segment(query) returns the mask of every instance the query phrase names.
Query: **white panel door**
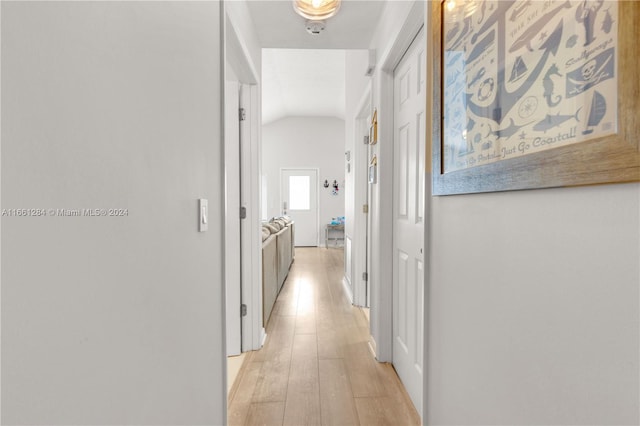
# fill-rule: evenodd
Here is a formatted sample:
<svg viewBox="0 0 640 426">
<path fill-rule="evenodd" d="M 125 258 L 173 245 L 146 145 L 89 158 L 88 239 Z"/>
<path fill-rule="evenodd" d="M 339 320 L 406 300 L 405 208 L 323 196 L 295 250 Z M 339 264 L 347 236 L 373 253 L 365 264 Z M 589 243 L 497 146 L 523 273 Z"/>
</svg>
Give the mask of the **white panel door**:
<svg viewBox="0 0 640 426">
<path fill-rule="evenodd" d="M 393 217 L 394 223 L 393 254 L 393 363 L 418 412 L 422 413 L 423 367 L 422 347 L 423 343 L 423 280 L 424 214 L 425 148 L 426 66 L 424 30 L 418 35 L 394 72 L 394 176 Z"/>
<path fill-rule="evenodd" d="M 283 214 L 289 215 L 295 222 L 295 246 L 318 246 L 318 173 L 316 169 L 283 169 L 281 172 L 281 195 L 282 193 L 281 205 Z"/>
</svg>

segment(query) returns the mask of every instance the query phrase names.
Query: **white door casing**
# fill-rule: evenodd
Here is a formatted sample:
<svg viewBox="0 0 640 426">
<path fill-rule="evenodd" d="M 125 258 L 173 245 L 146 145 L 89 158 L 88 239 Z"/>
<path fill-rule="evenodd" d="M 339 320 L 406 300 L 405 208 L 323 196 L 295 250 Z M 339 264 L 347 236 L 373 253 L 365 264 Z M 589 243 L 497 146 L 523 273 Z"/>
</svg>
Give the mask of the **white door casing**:
<svg viewBox="0 0 640 426">
<path fill-rule="evenodd" d="M 245 18 L 240 9 L 227 2 L 223 4 L 226 14 L 225 37 L 225 79 L 241 82 L 240 105 L 246 109 L 246 120 L 241 123 L 241 156 L 240 160 L 242 172 L 240 181 L 241 191 L 240 204 L 246 208 L 246 219 L 240 222 L 241 236 L 232 236 L 241 241 L 241 298 L 225 309 L 233 314 L 240 313 L 240 302 L 247 305 L 247 314 L 241 318 L 241 351 L 259 350 L 262 346 L 266 335 L 262 323 L 262 287 L 261 283 L 262 267 L 260 228 L 260 213 L 261 209 L 260 194 L 260 181 L 262 172 L 260 131 L 261 127 L 261 88 L 259 82 L 259 68 L 254 64 L 252 55 L 243 33 L 240 29 Z M 238 217 L 238 208 L 227 213 Z M 232 113 L 237 120 L 239 111 L 235 108 Z"/>
<path fill-rule="evenodd" d="M 282 213 L 288 215 L 295 221 L 296 226 L 295 246 L 318 246 L 318 216 L 319 212 L 318 199 L 318 169 L 281 169 L 281 200 L 280 204 Z"/>
<path fill-rule="evenodd" d="M 368 193 L 369 189 L 368 178 L 369 155 L 368 150 L 369 146 L 365 140 L 369 133 L 369 125 L 371 117 L 371 85 L 368 84 L 361 97 L 355 114 L 352 118 L 353 128 L 353 144 L 351 145 L 347 162 L 350 166 L 346 174 L 345 197 L 345 210 L 347 222 L 345 226 L 345 280 L 351 294 L 351 301 L 355 306 L 369 307 L 369 295 L 367 271 L 367 248 L 368 214 L 365 210 L 366 205 L 368 209 Z"/>
<path fill-rule="evenodd" d="M 426 107 L 426 46 L 423 28 L 414 40 L 395 70 L 394 75 L 394 152 L 393 241 L 393 363 L 418 412 L 422 414 L 423 386 L 424 296 L 424 203 L 426 123 L 425 111 Z"/>
<path fill-rule="evenodd" d="M 234 81 L 226 81 L 225 86 L 225 236 L 225 283 L 226 327 L 226 340 L 227 356 L 241 354 L 241 318 L 240 314 L 241 296 L 241 264 L 240 221 L 239 215 L 240 201 L 240 180 L 241 175 L 240 162 L 240 126 L 238 113 L 239 107 L 239 83 Z"/>
<path fill-rule="evenodd" d="M 244 208 L 245 218 L 240 221 L 241 237 L 241 284 L 242 294 L 241 303 L 247 306 L 247 315 L 241 316 L 242 347 L 243 352 L 259 349 L 262 345 L 265 333 L 262 323 L 262 291 L 261 240 L 259 236 L 260 224 L 260 156 L 257 137 L 257 130 L 259 126 L 258 114 L 256 109 L 258 102 L 256 97 L 258 90 L 255 85 L 241 84 L 240 89 L 240 106 L 245 110 L 244 119 L 240 121 L 240 149 L 241 177 L 240 206 Z"/>
<path fill-rule="evenodd" d="M 364 211 L 364 205 L 367 205 L 367 212 L 369 207 L 369 186 L 368 179 L 370 154 L 369 153 L 369 145 L 364 145 L 364 138 L 369 135 L 369 124 L 371 120 L 371 87 L 368 86 L 360 102 L 358 114 L 355 123 L 356 140 L 354 152 L 355 156 L 353 170 L 355 175 L 354 182 L 355 210 L 354 214 L 355 224 L 354 238 L 355 242 L 354 270 L 355 286 L 354 303 L 359 306 L 370 307 L 370 296 L 368 274 L 368 256 L 367 241 L 369 233 L 369 213 Z M 363 278 L 366 273 L 367 279 Z"/>
</svg>

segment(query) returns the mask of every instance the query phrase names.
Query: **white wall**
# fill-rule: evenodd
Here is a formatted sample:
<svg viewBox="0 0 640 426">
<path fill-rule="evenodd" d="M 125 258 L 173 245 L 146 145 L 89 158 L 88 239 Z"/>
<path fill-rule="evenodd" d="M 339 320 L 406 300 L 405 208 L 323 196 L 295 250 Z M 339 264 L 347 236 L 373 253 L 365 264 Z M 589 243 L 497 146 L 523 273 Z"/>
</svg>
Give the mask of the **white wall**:
<svg viewBox="0 0 640 426">
<path fill-rule="evenodd" d="M 225 2 L 225 9 L 231 25 L 240 45 L 240 47 L 249 58 L 249 66 L 255 75 L 260 76 L 261 72 L 262 54 L 262 48 L 260 42 L 254 29 L 254 24 L 247 4 L 247 0 L 234 0 Z M 250 76 L 238 75 L 239 79 L 245 83 L 249 83 Z M 235 55 L 237 52 L 227 52 L 227 55 Z"/>
<path fill-rule="evenodd" d="M 322 243 L 324 226 L 334 217 L 344 215 L 345 209 L 344 187 L 345 173 L 345 121 L 340 119 L 329 117 L 288 117 L 262 126 L 262 157 L 263 173 L 267 178 L 268 217 L 279 216 L 282 211 L 280 203 L 280 168 L 319 168 L 319 195 L 320 205 L 319 238 Z M 326 178 L 331 184 L 335 178 L 341 187 L 337 196 L 331 195 L 331 187 L 325 189 L 322 185 Z"/>
<path fill-rule="evenodd" d="M 640 183 L 437 197 L 430 201 L 431 234 L 427 234 L 431 256 L 426 298 L 426 423 L 442 425 L 480 425 L 495 424 L 526 425 L 639 424 L 640 420 L 640 305 Z"/>
<path fill-rule="evenodd" d="M 224 314 L 221 267 L 222 196 L 220 3 L 202 2 L 2 2 L 2 208 L 127 208 L 127 217 L 2 217 L 2 424 L 141 424 L 223 424 L 226 401 L 222 322 Z M 197 198 L 209 198 L 210 216 L 208 233 L 197 233 Z"/>
<path fill-rule="evenodd" d="M 433 198 L 432 269 L 430 279 L 428 308 L 427 423 L 476 425 L 497 424 L 593 424 L 606 425 L 639 424 L 639 390 L 640 184 L 602 186 L 441 197 Z"/>
</svg>

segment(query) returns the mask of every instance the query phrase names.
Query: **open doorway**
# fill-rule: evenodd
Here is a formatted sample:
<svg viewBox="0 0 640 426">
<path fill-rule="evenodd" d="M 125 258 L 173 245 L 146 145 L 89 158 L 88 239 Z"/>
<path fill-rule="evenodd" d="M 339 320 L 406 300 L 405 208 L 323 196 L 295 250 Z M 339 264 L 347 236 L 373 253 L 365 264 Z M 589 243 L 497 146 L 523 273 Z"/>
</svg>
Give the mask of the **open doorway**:
<svg viewBox="0 0 640 426">
<path fill-rule="evenodd" d="M 261 293 L 260 282 L 262 269 L 259 247 L 260 217 L 260 168 L 259 141 L 260 93 L 259 78 L 250 53 L 239 39 L 227 15 L 225 34 L 225 86 L 224 97 L 225 123 L 224 157 L 225 183 L 225 232 L 223 236 L 225 243 L 225 327 L 227 358 L 227 387 L 228 393 L 240 368 L 244 352 L 261 348 L 265 333 L 262 324 Z"/>
<path fill-rule="evenodd" d="M 369 132 L 372 114 L 371 99 L 371 88 L 369 83 L 361 95 L 356 114 L 353 119 L 354 132 L 350 155 L 352 159 L 352 170 L 353 176 L 347 180 L 347 191 L 352 193 L 353 208 L 348 209 L 348 218 L 352 224 L 347 230 L 347 238 L 351 241 L 350 248 L 351 253 L 344 256 L 352 258 L 351 270 L 345 270 L 345 275 L 350 283 L 353 291 L 353 301 L 354 305 L 361 307 L 365 316 L 369 322 L 370 297 L 368 264 L 369 260 L 367 246 L 370 225 L 369 214 L 369 195 L 370 189 L 368 180 L 370 160 L 372 155 L 369 143 Z"/>
<path fill-rule="evenodd" d="M 424 22 L 424 5 L 420 2 L 385 2 L 385 12 L 380 16 L 381 7 L 373 19 L 365 19 L 363 14 L 357 13 L 357 22 L 380 22 L 378 29 L 384 30 L 374 32 L 375 24 L 359 29 L 351 24 L 339 43 L 332 43 L 339 25 L 331 26 L 330 37 L 305 39 L 296 36 L 276 37 L 281 31 L 273 31 L 272 25 L 262 26 L 264 16 L 273 11 L 264 7 L 264 2 L 250 2 L 257 34 L 262 50 L 262 152 L 263 172 L 260 177 L 263 206 L 260 217 L 267 221 L 286 212 L 282 203 L 280 170 L 284 168 L 318 168 L 319 219 L 316 238 L 322 243 L 326 222 L 346 216 L 344 248 L 340 242 L 326 251 L 335 253 L 344 252 L 344 286 L 352 303 L 372 307 L 371 323 L 365 333 L 372 334 L 371 345 L 378 361 L 393 361 L 392 341 L 393 292 L 391 288 L 393 251 L 391 247 L 392 235 L 393 161 L 393 72 L 414 35 L 413 26 L 419 21 Z M 327 71 L 327 66 L 337 62 L 325 58 L 323 54 L 348 57 L 347 51 L 335 51 L 334 48 L 362 49 L 363 56 L 373 52 L 373 62 L 365 60 L 363 66 L 343 67 Z M 364 170 L 368 170 L 369 161 L 375 156 L 380 159 L 377 184 L 362 187 L 349 180 Z M 374 106 L 381 124 L 381 143 L 368 147 L 361 139 L 367 132 Z M 344 87 L 338 93 L 326 88 L 325 82 L 337 77 Z M 357 80 L 367 81 L 360 86 L 349 84 L 349 68 L 359 75 Z M 364 153 L 365 161 L 356 165 L 354 159 L 358 157 L 356 143 Z M 367 204 L 370 212 L 364 221 L 355 220 L 356 214 L 364 213 Z M 288 62 L 273 62 L 274 54 L 291 57 Z M 325 208 L 332 201 L 339 208 L 328 214 Z M 364 223 L 364 234 L 348 226 Z M 359 238 L 365 238 L 364 251 L 357 252 Z M 316 165 L 324 156 L 332 156 L 327 165 Z M 324 102 L 325 109 L 317 111 L 318 101 Z M 280 14 L 282 22 L 286 21 L 287 11 Z M 322 45 L 322 50 L 305 50 Z M 368 287 L 369 278 L 373 277 L 372 288 Z M 369 6 L 379 2 L 360 2 Z M 300 48 L 296 49 L 279 49 L 275 47 Z M 367 33 L 362 41 L 355 41 Z M 375 55 L 380 55 L 378 66 Z M 356 193 L 362 197 L 356 202 Z M 294 96 L 299 103 L 292 103 Z"/>
<path fill-rule="evenodd" d="M 263 49 L 262 148 L 264 221 L 281 215 L 291 213 L 287 182 L 282 181 L 281 173 L 287 169 L 313 168 L 318 170 L 318 180 L 315 188 L 318 192 L 318 221 L 315 235 L 308 242 L 297 228 L 295 246 L 317 246 L 342 250 L 344 265 L 343 284 L 350 300 L 355 305 L 367 309 L 370 304 L 369 274 L 367 266 L 367 233 L 370 226 L 368 215 L 368 168 L 372 151 L 367 140 L 372 114 L 372 89 L 370 79 L 365 76 L 371 60 L 371 52 L 365 49 L 339 50 Z M 347 62 L 351 68 L 347 74 Z"/>
<path fill-rule="evenodd" d="M 300 247 L 327 247 L 342 250 L 344 238 L 343 234 L 332 232 L 327 245 L 327 226 L 340 221 L 345 215 L 345 162 L 344 158 L 345 140 L 344 94 L 345 90 L 345 54 L 344 50 L 276 49 L 263 49 L 262 143 L 263 191 L 263 202 L 266 206 L 264 220 L 270 221 L 281 216 L 290 216 L 296 223 L 294 245 Z"/>
</svg>

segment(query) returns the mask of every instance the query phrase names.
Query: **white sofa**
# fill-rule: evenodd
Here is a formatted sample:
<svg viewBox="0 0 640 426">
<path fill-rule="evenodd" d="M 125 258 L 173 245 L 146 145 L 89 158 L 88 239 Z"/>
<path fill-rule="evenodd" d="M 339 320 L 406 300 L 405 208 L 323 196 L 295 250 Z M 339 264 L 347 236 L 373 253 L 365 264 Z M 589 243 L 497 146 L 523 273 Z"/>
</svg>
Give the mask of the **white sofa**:
<svg viewBox="0 0 640 426">
<path fill-rule="evenodd" d="M 272 311 L 276 299 L 284 283 L 289 272 L 290 267 L 294 259 L 295 253 L 294 243 L 295 239 L 295 224 L 287 218 L 273 220 L 268 223 L 263 223 L 262 266 L 263 308 L 263 326 L 266 327 Z"/>
</svg>

